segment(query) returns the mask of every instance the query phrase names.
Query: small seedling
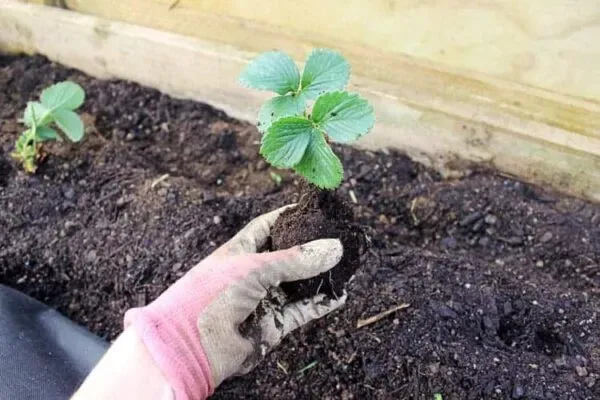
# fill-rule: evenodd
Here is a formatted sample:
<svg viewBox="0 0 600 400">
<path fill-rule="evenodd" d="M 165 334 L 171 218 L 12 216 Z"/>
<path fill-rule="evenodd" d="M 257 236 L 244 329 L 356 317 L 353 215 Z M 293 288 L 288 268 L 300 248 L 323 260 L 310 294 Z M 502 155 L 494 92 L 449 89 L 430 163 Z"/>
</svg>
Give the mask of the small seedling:
<svg viewBox="0 0 600 400">
<path fill-rule="evenodd" d="M 331 149 L 329 143 L 351 143 L 371 130 L 375 121 L 373 109 L 369 102 L 358 95 L 343 90 L 349 80 L 350 66 L 343 56 L 336 51 L 325 49 L 315 49 L 309 55 L 302 74 L 290 56 L 282 52 L 275 51 L 263 53 L 250 63 L 242 73 L 239 79 L 242 84 L 250 88 L 273 91 L 279 95 L 264 103 L 259 112 L 257 125 L 262 135 L 260 152 L 270 164 L 278 168 L 292 168 L 297 173 L 319 188 L 334 189 L 340 185 L 343 177 L 343 167 L 341 162 Z M 313 99 L 314 103 L 310 112 L 307 108 Z"/>
<path fill-rule="evenodd" d="M 434 400 L 443 400 L 443 397 L 441 393 L 435 393 L 434 396 Z"/>
<path fill-rule="evenodd" d="M 43 157 L 42 142 L 54 140 L 61 141 L 65 138 L 72 142 L 79 142 L 84 136 L 84 125 L 80 118 L 74 111 L 83 104 L 85 97 L 84 91 L 77 83 L 65 81 L 53 85 L 43 90 L 40 96 L 40 101 L 28 102 L 22 121 L 29 128 L 20 135 L 15 144 L 15 150 L 11 155 L 22 164 L 26 172 L 33 173 L 37 170 L 37 164 Z M 61 131 L 62 135 L 58 133 L 55 127 Z"/>
</svg>

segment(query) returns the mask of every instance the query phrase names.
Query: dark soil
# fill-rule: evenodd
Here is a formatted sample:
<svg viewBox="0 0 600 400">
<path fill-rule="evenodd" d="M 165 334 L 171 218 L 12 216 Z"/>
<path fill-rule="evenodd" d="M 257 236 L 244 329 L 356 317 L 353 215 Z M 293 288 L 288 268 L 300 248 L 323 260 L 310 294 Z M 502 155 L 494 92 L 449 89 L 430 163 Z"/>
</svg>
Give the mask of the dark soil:
<svg viewBox="0 0 600 400">
<path fill-rule="evenodd" d="M 348 304 L 341 310 L 290 335 L 254 372 L 221 385 L 214 397 L 218 399 L 430 399 L 439 392 L 447 399 L 599 399 L 600 395 L 600 206 L 553 194 L 490 172 L 474 170 L 470 177 L 449 181 L 395 152 L 367 152 L 349 148 L 337 148 L 346 168 L 346 180 L 339 193 L 347 199 L 356 198 L 355 220 L 367 230 L 373 244 L 348 288 Z M 0 57 L 0 281 L 44 301 L 105 338 L 112 339 L 120 332 L 124 310 L 147 303 L 254 217 L 278 206 L 297 201 L 298 181 L 283 171 L 280 187 L 271 179 L 269 167 L 258 157 L 258 134 L 252 125 L 233 120 L 209 106 L 170 97 L 128 82 L 95 80 L 40 58 Z M 17 122 L 27 100 L 37 97 L 43 87 L 66 78 L 79 82 L 89 95 L 84 107 L 88 136 L 81 146 L 70 148 L 62 144 L 48 146 L 49 157 L 34 176 L 24 175 L 8 155 L 21 128 Z M 410 306 L 368 326 L 357 328 L 357 322 L 404 303 Z"/>
<path fill-rule="evenodd" d="M 278 218 L 271 231 L 272 247 L 275 250 L 285 249 L 319 239 L 330 238 L 340 238 L 344 248 L 344 254 L 341 261 L 329 271 L 314 278 L 288 283 L 282 283 L 281 288 L 291 301 L 323 294 L 333 297 L 338 297 L 342 296 L 346 284 L 359 266 L 361 250 L 365 241 L 364 236 L 360 228 L 354 225 L 354 216 L 351 206 L 335 191 L 321 191 L 304 183 L 300 190 L 301 195 L 297 206 L 287 210 Z"/>
</svg>

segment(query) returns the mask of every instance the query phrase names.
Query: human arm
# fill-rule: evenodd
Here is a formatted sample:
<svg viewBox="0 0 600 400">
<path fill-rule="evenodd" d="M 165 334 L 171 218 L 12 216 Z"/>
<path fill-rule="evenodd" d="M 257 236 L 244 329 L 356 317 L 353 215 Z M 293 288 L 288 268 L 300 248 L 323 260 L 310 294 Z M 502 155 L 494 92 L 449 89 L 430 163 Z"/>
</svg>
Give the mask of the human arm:
<svg viewBox="0 0 600 400">
<path fill-rule="evenodd" d="M 165 400 L 175 399 L 172 389 L 143 343 L 133 329 L 129 328 L 124 331 L 115 341 L 105 355 L 84 382 L 72 399 L 77 400 L 101 400 L 130 399 Z"/>
</svg>

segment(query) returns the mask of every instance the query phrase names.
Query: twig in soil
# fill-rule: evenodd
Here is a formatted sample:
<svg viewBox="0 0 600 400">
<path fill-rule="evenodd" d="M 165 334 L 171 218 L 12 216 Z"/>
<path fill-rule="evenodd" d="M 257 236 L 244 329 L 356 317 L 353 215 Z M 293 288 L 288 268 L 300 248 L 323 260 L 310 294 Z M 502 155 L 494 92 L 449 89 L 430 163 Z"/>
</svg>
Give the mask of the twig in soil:
<svg viewBox="0 0 600 400">
<path fill-rule="evenodd" d="M 319 294 L 321 288 L 324 282 L 325 281 L 321 280 L 318 287 L 317 286 L 316 294 Z M 331 274 L 330 276 L 330 281 L 331 279 Z"/>
<path fill-rule="evenodd" d="M 353 352 L 350 356 L 350 357 L 347 358 L 345 362 L 347 364 L 351 364 L 353 362 L 357 355 L 357 351 Z"/>
<path fill-rule="evenodd" d="M 370 325 L 402 309 L 408 308 L 411 304 L 403 303 L 376 315 L 365 319 L 358 320 L 356 328 L 359 329 L 366 326 Z"/>
<path fill-rule="evenodd" d="M 286 375 L 288 375 L 289 374 L 287 368 L 279 361 L 276 362 L 278 368 Z"/>
<path fill-rule="evenodd" d="M 354 204 L 358 204 L 358 201 L 356 196 L 353 190 L 349 190 L 349 196 L 351 200 Z"/>
<path fill-rule="evenodd" d="M 410 208 L 410 212 L 414 226 L 418 226 L 422 223 L 426 221 L 434 214 L 435 210 L 435 202 L 427 197 L 421 196 L 417 196 L 411 201 Z M 417 215 L 417 208 L 420 203 L 424 203 L 424 207 L 429 205 L 429 210 L 426 211 L 421 220 Z"/>
<path fill-rule="evenodd" d="M 166 180 L 169 176 L 169 174 L 165 174 L 156 179 L 151 183 L 151 188 L 155 188 L 157 185 Z"/>
<path fill-rule="evenodd" d="M 297 372 L 298 375 L 302 374 L 307 371 L 315 367 L 318 363 L 318 361 L 313 361 L 301 369 Z"/>
<path fill-rule="evenodd" d="M 413 222 L 414 226 L 419 225 L 419 220 L 416 215 L 415 213 L 415 209 L 418 197 L 415 197 L 411 202 L 410 208 L 410 212 Z"/>
</svg>

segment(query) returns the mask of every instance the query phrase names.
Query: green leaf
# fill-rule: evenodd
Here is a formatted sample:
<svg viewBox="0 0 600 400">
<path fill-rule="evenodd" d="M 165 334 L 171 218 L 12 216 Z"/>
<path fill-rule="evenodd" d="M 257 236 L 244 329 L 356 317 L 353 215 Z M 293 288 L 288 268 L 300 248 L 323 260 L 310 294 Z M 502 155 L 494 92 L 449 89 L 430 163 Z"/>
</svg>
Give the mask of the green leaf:
<svg viewBox="0 0 600 400">
<path fill-rule="evenodd" d="M 308 57 L 302 76 L 301 83 L 301 89 L 308 99 L 313 99 L 326 92 L 343 89 L 348 81 L 350 73 L 350 65 L 339 52 L 327 49 L 314 49 Z"/>
<path fill-rule="evenodd" d="M 35 125 L 45 125 L 52 121 L 52 117 L 48 109 L 42 104 L 38 102 L 28 102 L 23 117 L 23 121 L 28 127 L 32 127 L 34 124 L 34 116 L 35 118 Z"/>
<path fill-rule="evenodd" d="M 323 133 L 317 130 L 312 130 L 311 139 L 302 159 L 294 168 L 296 172 L 304 177 L 311 183 L 321 188 L 328 189 L 336 188 L 340 185 L 343 178 L 343 167 L 340 160 L 333 152 L 325 140 Z"/>
<path fill-rule="evenodd" d="M 73 82 L 65 81 L 53 85 L 43 90 L 41 94 L 40 99 L 43 105 L 50 109 L 65 108 L 71 110 L 75 110 L 83 104 L 85 97 L 85 93 L 81 86 Z"/>
<path fill-rule="evenodd" d="M 375 122 L 375 117 L 373 108 L 368 101 L 358 95 L 342 91 L 340 92 L 333 92 L 324 94 L 317 99 L 312 110 L 312 119 L 329 137 L 332 141 L 340 143 L 348 143 L 357 139 L 371 130 Z"/>
<path fill-rule="evenodd" d="M 36 130 L 36 139 L 39 141 L 43 141 L 56 140 L 60 139 L 60 138 L 57 132 L 53 129 L 49 127 L 45 126 L 39 126 Z"/>
<path fill-rule="evenodd" d="M 260 110 L 258 117 L 258 124 L 257 124 L 259 131 L 263 133 L 267 131 L 273 122 L 283 117 L 292 116 L 298 116 L 303 114 L 305 110 L 305 101 L 303 96 L 290 94 L 282 96 L 277 96 L 264 103 Z"/>
<path fill-rule="evenodd" d="M 271 165 L 282 168 L 289 168 L 294 166 L 299 163 L 302 158 L 314 132 L 318 133 L 314 128 L 311 121 L 303 117 L 285 117 L 274 122 L 262 139 L 260 152 Z"/>
<path fill-rule="evenodd" d="M 84 134 L 84 124 L 76 113 L 70 110 L 66 109 L 58 109 L 53 112 L 54 121 L 56 124 L 65 134 L 72 142 L 79 142 L 82 138 Z"/>
<path fill-rule="evenodd" d="M 294 92 L 298 90 L 300 77 L 298 68 L 291 57 L 285 53 L 276 51 L 270 51 L 262 54 L 250 63 L 241 74 L 239 78 L 240 83 L 245 86 L 256 89 L 273 91 L 278 94 L 283 95 L 289 92 Z"/>
</svg>

